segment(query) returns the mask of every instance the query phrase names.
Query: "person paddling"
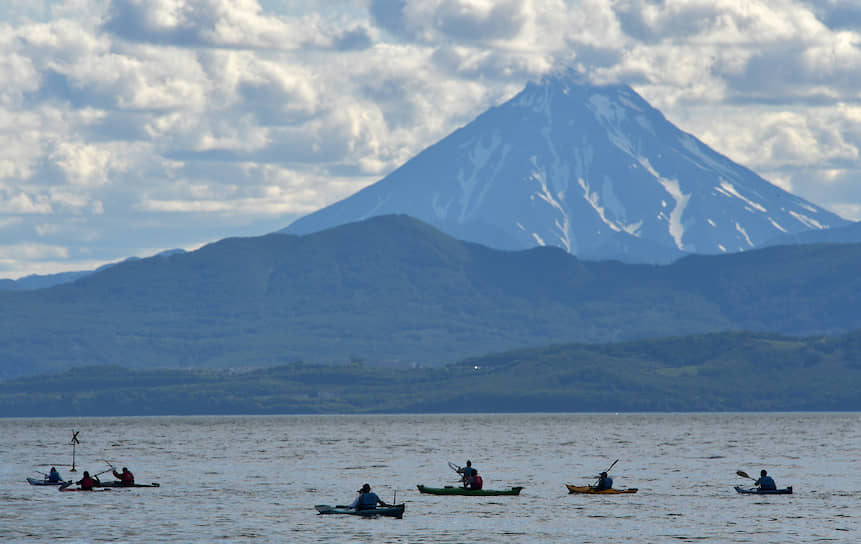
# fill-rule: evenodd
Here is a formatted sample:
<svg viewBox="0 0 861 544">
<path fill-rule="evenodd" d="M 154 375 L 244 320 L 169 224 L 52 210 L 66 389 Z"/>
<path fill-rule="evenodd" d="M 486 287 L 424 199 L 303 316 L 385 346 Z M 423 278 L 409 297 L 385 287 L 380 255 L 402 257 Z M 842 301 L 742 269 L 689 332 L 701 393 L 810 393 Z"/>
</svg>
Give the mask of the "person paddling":
<svg viewBox="0 0 861 544">
<path fill-rule="evenodd" d="M 91 477 L 88 471 L 84 471 L 82 479 L 79 480 L 75 483 L 78 484 L 82 490 L 92 491 L 94 487 L 98 482 L 98 479 Z"/>
<path fill-rule="evenodd" d="M 57 483 L 62 481 L 61 475 L 55 467 L 51 467 L 49 473 L 45 477 L 45 481 L 53 483 Z"/>
<path fill-rule="evenodd" d="M 469 489 L 474 490 L 481 490 L 483 486 L 483 482 L 482 477 L 478 474 L 477 470 L 473 469 L 474 470 L 473 475 L 469 483 Z"/>
<path fill-rule="evenodd" d="M 112 471 L 115 478 L 119 479 L 122 486 L 133 486 L 135 483 L 134 479 L 134 475 L 126 467 L 122 467 L 122 473 L 117 473 L 116 469 Z"/>
<path fill-rule="evenodd" d="M 612 488 L 613 482 L 612 478 L 609 476 L 607 472 L 602 472 L 599 477 L 598 481 L 595 487 L 599 491 L 603 490 L 607 490 Z"/>
<path fill-rule="evenodd" d="M 378 504 L 385 507 L 389 505 L 380 499 L 377 494 L 371 491 L 371 486 L 366 482 L 358 492 L 359 494 L 353 502 L 349 506 L 358 510 L 372 509 L 376 507 Z"/>
<path fill-rule="evenodd" d="M 772 477 L 768 476 L 767 471 L 763 469 L 760 474 L 760 478 L 755 481 L 755 485 L 762 490 L 776 490 L 777 488 L 776 484 Z"/>
<path fill-rule="evenodd" d="M 473 477 L 477 474 L 477 470 L 472 467 L 471 459 L 466 461 L 466 466 L 456 471 L 461 474 L 461 479 L 464 488 L 469 488 L 471 485 Z"/>
</svg>

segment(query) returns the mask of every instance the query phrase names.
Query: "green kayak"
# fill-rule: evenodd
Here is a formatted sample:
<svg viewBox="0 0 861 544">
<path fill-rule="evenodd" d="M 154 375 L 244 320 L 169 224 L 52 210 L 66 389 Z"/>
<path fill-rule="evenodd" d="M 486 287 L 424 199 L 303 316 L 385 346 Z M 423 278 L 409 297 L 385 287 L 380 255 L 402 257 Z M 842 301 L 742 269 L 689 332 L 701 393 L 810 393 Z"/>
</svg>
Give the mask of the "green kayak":
<svg viewBox="0 0 861 544">
<path fill-rule="evenodd" d="M 325 505 L 314 505 L 319 514 L 332 514 L 351 515 L 365 517 L 376 517 L 380 516 L 393 517 L 398 519 L 402 519 L 405 508 L 405 504 L 391 505 L 384 507 L 380 507 L 365 509 L 358 509 L 347 506 L 339 505 L 335 506 Z"/>
<path fill-rule="evenodd" d="M 487 496 L 510 495 L 519 495 L 523 488 L 519 486 L 504 490 L 498 490 L 484 489 L 476 490 L 468 489 L 458 486 L 447 486 L 440 488 L 428 487 L 420 484 L 416 486 L 421 493 L 439 495 L 464 495 Z"/>
</svg>

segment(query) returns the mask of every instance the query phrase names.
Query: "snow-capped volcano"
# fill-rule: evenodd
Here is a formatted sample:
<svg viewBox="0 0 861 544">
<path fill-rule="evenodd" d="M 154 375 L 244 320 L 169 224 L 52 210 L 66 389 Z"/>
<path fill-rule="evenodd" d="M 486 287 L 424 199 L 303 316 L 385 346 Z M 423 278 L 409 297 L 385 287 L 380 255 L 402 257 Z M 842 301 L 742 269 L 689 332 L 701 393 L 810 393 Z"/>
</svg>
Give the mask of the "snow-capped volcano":
<svg viewBox="0 0 861 544">
<path fill-rule="evenodd" d="M 553 244 L 585 259 L 612 258 L 630 262 L 667 262 L 685 253 L 717 253 L 749 250 L 781 234 L 846 225 L 847 221 L 781 189 L 715 151 L 669 122 L 627 85 L 594 86 L 572 72 L 531 83 L 513 99 L 490 110 L 422 152 L 378 182 L 345 199 L 293 222 L 284 232 L 303 234 L 377 215 L 400 213 L 414 216 L 458 238 L 504 249 L 518 249 Z"/>
</svg>

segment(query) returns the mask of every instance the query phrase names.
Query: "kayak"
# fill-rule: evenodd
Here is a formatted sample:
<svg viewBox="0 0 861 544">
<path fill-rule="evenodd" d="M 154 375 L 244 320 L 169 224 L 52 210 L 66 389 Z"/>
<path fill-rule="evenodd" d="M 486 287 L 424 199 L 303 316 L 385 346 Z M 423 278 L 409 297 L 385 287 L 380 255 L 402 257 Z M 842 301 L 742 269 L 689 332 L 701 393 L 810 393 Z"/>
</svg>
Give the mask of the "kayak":
<svg viewBox="0 0 861 544">
<path fill-rule="evenodd" d="M 61 487 L 57 490 L 60 492 L 102 492 L 109 491 L 111 490 L 106 488 L 94 489 L 84 489 L 77 487 Z"/>
<path fill-rule="evenodd" d="M 94 487 L 110 488 L 145 488 L 160 487 L 160 484 L 156 482 L 153 482 L 149 484 L 139 484 L 137 483 L 129 485 L 124 484 L 119 481 L 108 481 L 106 482 L 95 483 Z"/>
<path fill-rule="evenodd" d="M 467 495 L 486 496 L 509 495 L 519 495 L 523 488 L 518 486 L 505 490 L 482 489 L 478 490 L 468 489 L 458 486 L 447 486 L 440 488 L 427 487 L 420 484 L 416 486 L 421 493 L 439 495 Z"/>
<path fill-rule="evenodd" d="M 579 493 L 582 494 L 624 494 L 637 493 L 638 488 L 617 489 L 612 488 L 603 490 L 598 490 L 593 486 L 577 486 L 566 484 L 569 494 Z"/>
<path fill-rule="evenodd" d="M 793 492 L 792 485 L 785 488 L 772 490 L 764 490 L 756 487 L 750 488 L 746 488 L 739 486 L 735 486 L 735 490 L 739 493 L 744 494 L 759 494 L 763 495 L 780 494 L 792 494 Z"/>
<path fill-rule="evenodd" d="M 67 481 L 61 481 L 53 482 L 42 479 L 28 477 L 27 480 L 30 485 L 43 486 L 56 486 L 64 484 L 71 484 L 71 481 L 65 482 Z"/>
<path fill-rule="evenodd" d="M 335 506 L 325 505 L 315 505 L 315 509 L 317 510 L 319 515 L 326 514 L 331 514 L 352 515 L 366 517 L 386 516 L 401 519 L 405 509 L 405 504 L 386 506 L 367 509 L 358 509 L 347 506 L 339 505 Z"/>
</svg>

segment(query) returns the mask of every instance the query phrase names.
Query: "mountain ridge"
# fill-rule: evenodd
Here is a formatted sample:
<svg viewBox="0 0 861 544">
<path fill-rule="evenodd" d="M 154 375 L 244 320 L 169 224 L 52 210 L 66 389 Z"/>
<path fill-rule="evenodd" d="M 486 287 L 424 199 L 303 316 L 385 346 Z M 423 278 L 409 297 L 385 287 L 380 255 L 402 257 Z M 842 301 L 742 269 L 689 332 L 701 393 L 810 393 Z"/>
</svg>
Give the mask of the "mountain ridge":
<svg viewBox="0 0 861 544">
<path fill-rule="evenodd" d="M 737 332 L 696 335 L 606 344 L 564 344 L 498 353 L 459 361 L 441 368 L 394 369 L 368 366 L 359 362 L 337 365 L 295 363 L 241 372 L 176 369 L 129 369 L 116 366 L 74 368 L 61 373 L 0 381 L 0 414 L 9 417 L 97 416 L 107 414 L 134 416 L 153 415 L 365 413 L 598 412 L 739 411 L 857 411 L 861 406 L 857 392 L 861 384 L 861 330 L 834 337 L 789 337 L 773 334 Z M 767 380 L 751 380 L 751 376 L 765 376 Z"/>
<path fill-rule="evenodd" d="M 121 364 L 131 367 L 250 368 L 295 362 L 343 362 L 363 360 L 400 366 L 445 364 L 462 358 L 510 349 L 577 341 L 604 342 L 725 330 L 769 331 L 784 334 L 838 334 L 861 327 L 861 276 L 861 245 L 782 246 L 730 255 L 688 256 L 670 265 L 623 264 L 617 261 L 587 262 L 551 246 L 518 251 L 500 251 L 455 239 L 418 220 L 404 216 L 382 216 L 304 236 L 279 234 L 222 240 L 192 252 L 121 263 L 68 284 L 27 292 L 0 292 L 0 379 L 78 366 Z"/>
</svg>

